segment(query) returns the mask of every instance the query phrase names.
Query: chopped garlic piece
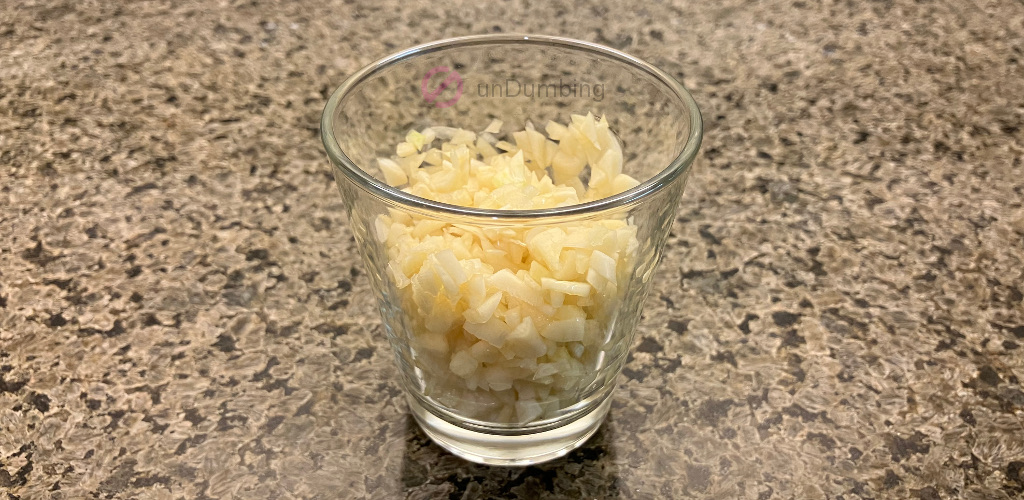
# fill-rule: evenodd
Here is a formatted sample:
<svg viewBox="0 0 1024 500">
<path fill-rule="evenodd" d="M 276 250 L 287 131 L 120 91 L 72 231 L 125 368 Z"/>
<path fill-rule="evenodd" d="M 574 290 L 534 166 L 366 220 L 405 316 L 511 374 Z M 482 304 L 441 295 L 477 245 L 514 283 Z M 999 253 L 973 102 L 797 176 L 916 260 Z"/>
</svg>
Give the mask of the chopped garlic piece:
<svg viewBox="0 0 1024 500">
<path fill-rule="evenodd" d="M 396 148 L 396 154 L 400 157 L 407 157 L 416 154 L 418 150 L 414 145 L 408 142 L 403 142 L 398 144 Z"/>
<path fill-rule="evenodd" d="M 422 149 L 426 142 L 426 136 L 414 130 L 413 130 L 408 133 L 406 137 L 406 141 L 414 146 L 417 151 Z"/>
<path fill-rule="evenodd" d="M 384 176 L 384 181 L 393 186 L 402 185 L 409 181 L 405 172 L 397 162 L 393 160 L 384 158 L 378 158 L 378 165 Z"/>
<path fill-rule="evenodd" d="M 495 134 L 499 133 L 504 123 L 500 120 L 494 119 L 483 131 L 490 134 Z"/>
</svg>

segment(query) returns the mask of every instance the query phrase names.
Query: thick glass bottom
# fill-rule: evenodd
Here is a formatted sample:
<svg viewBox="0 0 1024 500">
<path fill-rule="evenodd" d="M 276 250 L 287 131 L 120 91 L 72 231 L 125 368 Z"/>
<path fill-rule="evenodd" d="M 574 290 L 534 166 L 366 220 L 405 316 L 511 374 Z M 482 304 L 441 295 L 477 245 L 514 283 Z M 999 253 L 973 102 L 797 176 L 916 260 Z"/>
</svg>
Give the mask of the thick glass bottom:
<svg viewBox="0 0 1024 500">
<path fill-rule="evenodd" d="M 513 466 L 525 466 L 546 462 L 565 455 L 582 444 L 595 433 L 608 413 L 612 401 L 608 394 L 603 401 L 588 413 L 563 426 L 539 432 L 516 435 L 501 435 L 466 429 L 448 422 L 436 416 L 423 406 L 423 402 L 412 396 L 407 398 L 413 415 L 423 430 L 434 442 L 455 455 L 473 462 L 490 465 Z"/>
</svg>

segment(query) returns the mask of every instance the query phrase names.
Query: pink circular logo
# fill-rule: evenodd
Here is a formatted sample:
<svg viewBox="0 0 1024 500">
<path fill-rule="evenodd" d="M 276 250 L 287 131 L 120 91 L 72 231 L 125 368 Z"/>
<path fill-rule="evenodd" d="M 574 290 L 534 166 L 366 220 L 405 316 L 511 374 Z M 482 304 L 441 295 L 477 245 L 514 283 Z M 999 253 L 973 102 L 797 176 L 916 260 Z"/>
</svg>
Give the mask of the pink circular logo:
<svg viewBox="0 0 1024 500">
<path fill-rule="evenodd" d="M 446 66 L 438 66 L 433 68 L 424 75 L 421 84 L 421 93 L 423 97 L 427 102 L 432 103 L 439 108 L 446 108 L 456 103 L 463 93 L 463 81 L 461 77 L 457 72 Z M 446 101 L 439 101 L 438 98 L 442 92 L 452 85 L 456 86 L 454 97 Z M 429 88 L 430 78 L 438 73 L 446 73 L 447 75 L 441 83 L 434 89 Z"/>
</svg>

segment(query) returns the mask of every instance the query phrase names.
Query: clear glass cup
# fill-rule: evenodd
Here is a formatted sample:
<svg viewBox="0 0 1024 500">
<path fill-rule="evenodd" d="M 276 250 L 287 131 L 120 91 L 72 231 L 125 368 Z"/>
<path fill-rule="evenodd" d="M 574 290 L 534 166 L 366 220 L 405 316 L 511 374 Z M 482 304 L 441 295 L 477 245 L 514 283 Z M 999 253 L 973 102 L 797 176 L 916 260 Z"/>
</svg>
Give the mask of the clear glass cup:
<svg viewBox="0 0 1024 500">
<path fill-rule="evenodd" d="M 579 446 L 597 430 L 608 411 L 616 378 L 624 363 L 690 168 L 702 139 L 702 121 L 696 103 L 678 81 L 642 60 L 600 45 L 558 37 L 504 34 L 461 37 L 417 46 L 372 63 L 346 80 L 331 96 L 322 115 L 321 134 L 349 220 L 373 288 L 413 415 L 432 440 L 457 455 L 476 462 L 499 465 L 529 465 L 559 457 Z M 529 121 L 541 130 L 549 120 L 567 124 L 571 114 L 604 116 L 621 143 L 625 172 L 641 182 L 635 188 L 595 201 L 557 208 L 528 210 L 493 210 L 450 205 L 415 196 L 387 185 L 375 159 L 392 156 L 408 131 L 436 125 L 482 131 L 494 118 L 504 122 L 503 131 L 522 130 Z M 512 330 L 532 313 L 538 328 L 571 316 L 562 309 L 582 312 L 587 337 L 543 337 L 543 348 L 521 350 L 510 341 L 484 343 L 464 313 L 474 306 L 464 291 L 471 283 L 454 284 L 456 288 L 414 292 L 404 276 L 389 270 L 389 264 L 406 250 L 386 237 L 389 223 L 487 237 L 502 251 L 513 252 L 501 239 L 535 236 L 550 228 L 562 229 L 556 235 L 596 231 L 593 241 L 610 241 L 614 273 L 596 281 L 586 298 L 545 291 L 542 305 L 506 292 L 500 300 L 501 324 Z M 566 268 L 597 266 L 594 251 L 561 247 L 556 256 Z M 438 262 L 436 248 L 423 255 L 423 269 Z M 530 259 L 531 246 L 513 256 L 519 262 Z M 471 362 L 471 370 L 452 361 L 458 355 Z"/>
</svg>

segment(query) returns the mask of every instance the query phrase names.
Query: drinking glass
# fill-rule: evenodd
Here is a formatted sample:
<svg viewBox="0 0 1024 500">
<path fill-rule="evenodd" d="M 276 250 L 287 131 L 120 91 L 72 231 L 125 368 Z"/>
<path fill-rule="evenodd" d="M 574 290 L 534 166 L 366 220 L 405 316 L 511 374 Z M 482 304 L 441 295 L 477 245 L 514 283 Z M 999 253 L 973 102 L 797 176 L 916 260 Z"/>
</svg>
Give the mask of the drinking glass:
<svg viewBox="0 0 1024 500">
<path fill-rule="evenodd" d="M 321 133 L 348 219 L 366 268 L 412 414 L 428 436 L 450 452 L 474 462 L 499 465 L 529 465 L 562 456 L 592 436 L 608 413 L 615 382 L 625 360 L 690 168 L 702 139 L 702 121 L 697 105 L 682 85 L 662 70 L 619 51 L 588 42 L 549 36 L 500 34 L 460 37 L 416 46 L 370 64 L 347 79 L 331 96 L 322 115 Z M 408 132 L 429 127 L 451 127 L 479 131 L 499 119 L 503 130 L 543 129 L 548 120 L 568 124 L 572 114 L 604 117 L 621 144 L 624 172 L 640 182 L 635 187 L 596 201 L 547 209 L 501 210 L 452 205 L 416 196 L 387 184 L 376 159 L 391 157 Z M 499 326 L 513 332 L 532 313 L 531 327 L 545 333 L 553 321 L 579 321 L 585 326 L 586 338 L 544 337 L 536 350 L 511 349 L 512 341 L 484 336 L 470 317 L 469 282 L 450 283 L 439 289 L 416 288 L 405 272 L 396 272 L 396 258 L 414 255 L 413 273 L 442 265 L 441 249 L 406 248 L 387 235 L 394 223 L 427 233 L 486 239 L 494 245 L 488 257 L 504 251 L 519 282 L 504 285 L 536 287 L 538 282 L 514 267 L 532 258 L 522 239 L 590 235 L 592 248 L 557 247 L 549 271 L 587 274 L 587 298 L 543 289 L 543 304 L 510 292 L 501 296 Z M 600 276 L 593 273 L 598 245 L 614 242 L 600 257 L 613 271 Z M 591 170 L 587 167 L 579 174 L 585 185 Z M 580 316 L 565 320 L 569 306 Z"/>
</svg>

